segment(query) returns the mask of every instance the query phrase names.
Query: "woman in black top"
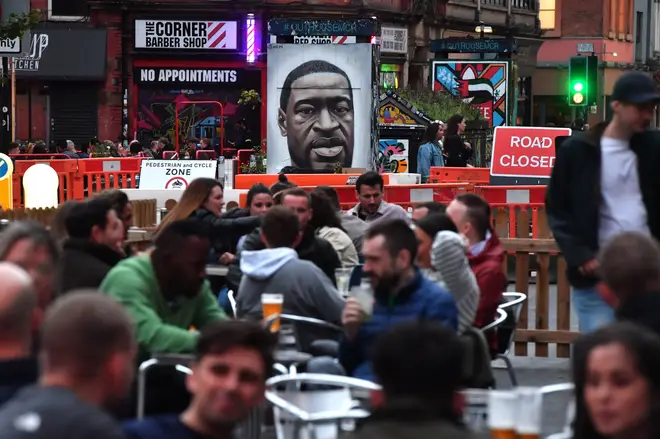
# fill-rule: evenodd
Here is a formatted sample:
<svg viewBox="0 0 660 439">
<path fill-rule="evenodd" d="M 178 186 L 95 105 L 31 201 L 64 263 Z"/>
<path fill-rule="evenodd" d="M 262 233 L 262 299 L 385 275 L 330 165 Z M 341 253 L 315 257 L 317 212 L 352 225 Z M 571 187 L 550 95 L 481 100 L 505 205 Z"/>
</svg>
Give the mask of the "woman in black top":
<svg viewBox="0 0 660 439">
<path fill-rule="evenodd" d="M 446 125 L 446 130 L 444 143 L 445 163 L 445 167 L 468 167 L 468 161 L 472 158 L 473 150 L 470 144 L 464 141 L 462 137 L 466 124 L 464 117 L 460 114 L 456 114 L 449 119 Z"/>
</svg>

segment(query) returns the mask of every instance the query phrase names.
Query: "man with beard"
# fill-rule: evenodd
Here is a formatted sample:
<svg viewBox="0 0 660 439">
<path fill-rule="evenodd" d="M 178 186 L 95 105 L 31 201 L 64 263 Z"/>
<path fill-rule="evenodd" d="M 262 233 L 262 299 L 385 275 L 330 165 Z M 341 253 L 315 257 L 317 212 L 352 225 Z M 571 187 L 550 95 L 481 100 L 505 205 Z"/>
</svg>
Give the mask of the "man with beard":
<svg viewBox="0 0 660 439">
<path fill-rule="evenodd" d="M 377 336 L 401 321 L 420 319 L 439 322 L 456 332 L 458 325 L 458 312 L 451 294 L 424 276 L 414 264 L 417 252 L 417 241 L 413 231 L 404 220 L 390 220 L 374 224 L 368 229 L 363 246 L 364 263 L 362 272 L 370 278 L 375 297 L 371 318 L 365 319 L 364 310 L 359 301 L 352 297 L 348 299 L 343 313 L 342 320 L 345 333 L 340 345 L 339 360 L 349 374 L 357 378 L 374 381 L 371 363 L 371 348 Z"/>
<path fill-rule="evenodd" d="M 123 437 L 121 429 L 104 409 L 112 406 L 126 395 L 133 378 L 135 350 L 133 324 L 131 318 L 117 302 L 94 291 L 79 291 L 60 298 L 48 311 L 42 328 L 40 354 L 41 372 L 38 384 L 24 388 L 0 409 L 0 439 L 88 438 L 103 439 L 119 439 Z"/>
<path fill-rule="evenodd" d="M 236 425 L 247 419 L 251 411 L 259 407 L 264 400 L 265 394 L 265 381 L 270 375 L 273 363 L 273 351 L 275 347 L 275 337 L 257 323 L 242 321 L 225 321 L 212 324 L 203 329 L 198 340 L 195 355 L 195 360 L 191 366 L 192 374 L 187 377 L 187 387 L 193 396 L 191 403 L 181 415 L 169 415 L 128 422 L 125 426 L 124 431 L 128 439 L 195 439 L 200 438 L 231 439 Z"/>
<path fill-rule="evenodd" d="M 568 279 L 572 286 L 572 302 L 578 317 L 581 332 L 591 332 L 615 319 L 613 310 L 603 299 L 597 287 L 600 281 L 597 253 L 609 240 L 624 232 L 637 232 L 660 239 L 660 138 L 658 131 L 648 129 L 660 96 L 652 79 L 641 72 L 630 72 L 621 76 L 615 83 L 611 97 L 612 119 L 603 130 L 576 134 L 565 140 L 559 149 L 546 194 L 546 208 L 550 227 L 568 266 Z"/>
<path fill-rule="evenodd" d="M 352 85 L 348 76 L 343 70 L 328 62 L 319 60 L 304 62 L 290 72 L 283 83 L 277 121 L 282 136 L 286 137 L 292 167 L 332 170 L 338 162 L 344 167 L 351 167 L 354 147 L 354 114 Z"/>
</svg>

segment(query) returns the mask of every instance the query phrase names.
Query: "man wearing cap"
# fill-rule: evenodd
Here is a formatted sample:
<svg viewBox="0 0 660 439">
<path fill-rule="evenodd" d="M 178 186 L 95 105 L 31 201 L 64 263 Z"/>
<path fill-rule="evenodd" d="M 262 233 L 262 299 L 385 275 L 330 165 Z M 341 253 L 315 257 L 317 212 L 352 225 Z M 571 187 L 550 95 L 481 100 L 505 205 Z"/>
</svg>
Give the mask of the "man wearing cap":
<svg viewBox="0 0 660 439">
<path fill-rule="evenodd" d="M 660 238 L 660 132 L 649 130 L 655 107 L 660 101 L 660 96 L 651 78 L 639 72 L 630 72 L 621 76 L 615 84 L 611 97 L 612 119 L 599 136 L 598 131 L 579 133 L 566 140 L 558 150 L 546 196 L 546 208 L 551 229 L 568 266 L 568 279 L 572 286 L 572 304 L 578 316 L 581 332 L 590 332 L 614 319 L 613 311 L 603 298 L 596 253 L 605 243 L 620 233 L 634 231 Z"/>
</svg>

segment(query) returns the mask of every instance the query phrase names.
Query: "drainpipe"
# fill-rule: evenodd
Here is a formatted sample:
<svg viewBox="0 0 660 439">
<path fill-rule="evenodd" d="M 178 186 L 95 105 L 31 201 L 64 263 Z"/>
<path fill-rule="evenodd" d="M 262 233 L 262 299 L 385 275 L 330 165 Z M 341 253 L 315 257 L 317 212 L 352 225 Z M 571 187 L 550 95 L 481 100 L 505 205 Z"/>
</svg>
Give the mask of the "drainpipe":
<svg viewBox="0 0 660 439">
<path fill-rule="evenodd" d="M 129 77 L 130 68 L 129 45 L 130 32 L 129 28 L 128 11 L 125 5 L 122 5 L 121 14 L 121 98 L 122 124 L 121 128 L 122 134 L 126 131 L 126 136 L 129 137 L 128 124 L 129 124 L 128 111 L 128 99 Z"/>
</svg>

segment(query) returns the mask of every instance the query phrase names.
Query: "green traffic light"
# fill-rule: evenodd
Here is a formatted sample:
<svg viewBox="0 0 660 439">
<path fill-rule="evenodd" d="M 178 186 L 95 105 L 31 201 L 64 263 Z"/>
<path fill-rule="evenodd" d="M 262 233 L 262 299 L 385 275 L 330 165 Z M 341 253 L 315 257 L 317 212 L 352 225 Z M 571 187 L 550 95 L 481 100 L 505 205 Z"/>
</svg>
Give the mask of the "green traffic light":
<svg viewBox="0 0 660 439">
<path fill-rule="evenodd" d="M 573 90 L 577 92 L 582 92 L 583 90 L 583 84 L 580 82 L 574 83 Z"/>
<path fill-rule="evenodd" d="M 573 95 L 573 102 L 578 105 L 583 103 L 584 101 L 584 96 L 583 94 L 578 92 Z"/>
</svg>

